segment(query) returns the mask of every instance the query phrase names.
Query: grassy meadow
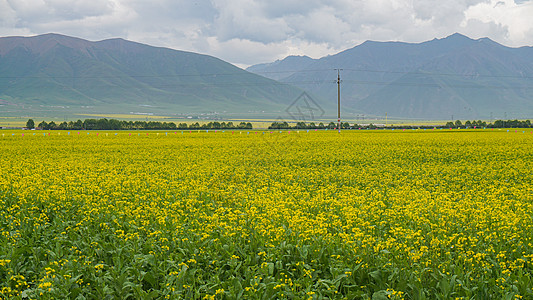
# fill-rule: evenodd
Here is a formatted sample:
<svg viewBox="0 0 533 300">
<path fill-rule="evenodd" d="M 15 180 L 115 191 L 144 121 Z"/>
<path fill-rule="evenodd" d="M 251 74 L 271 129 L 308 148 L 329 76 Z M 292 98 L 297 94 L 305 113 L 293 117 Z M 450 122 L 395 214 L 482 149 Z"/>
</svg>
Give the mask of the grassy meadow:
<svg viewBox="0 0 533 300">
<path fill-rule="evenodd" d="M 154 131 L 0 131 L 0 298 L 11 299 L 394 299 L 533 299 L 533 133 L 529 130 L 487 130 L 448 130 L 344 131 L 340 134 L 330 131 Z"/>
</svg>

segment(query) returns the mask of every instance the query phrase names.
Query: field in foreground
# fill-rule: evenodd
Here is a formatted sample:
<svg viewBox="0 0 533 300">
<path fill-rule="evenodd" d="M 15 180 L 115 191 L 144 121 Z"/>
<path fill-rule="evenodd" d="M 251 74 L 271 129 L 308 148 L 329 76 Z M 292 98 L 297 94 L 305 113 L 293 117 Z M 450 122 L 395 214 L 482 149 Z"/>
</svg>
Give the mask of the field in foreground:
<svg viewBox="0 0 533 300">
<path fill-rule="evenodd" d="M 254 299 L 518 299 L 533 298 L 533 133 L 526 131 L 410 131 L 298 132 L 141 132 L 56 132 L 0 131 L 0 298 L 81 299 L 87 298 Z"/>
</svg>

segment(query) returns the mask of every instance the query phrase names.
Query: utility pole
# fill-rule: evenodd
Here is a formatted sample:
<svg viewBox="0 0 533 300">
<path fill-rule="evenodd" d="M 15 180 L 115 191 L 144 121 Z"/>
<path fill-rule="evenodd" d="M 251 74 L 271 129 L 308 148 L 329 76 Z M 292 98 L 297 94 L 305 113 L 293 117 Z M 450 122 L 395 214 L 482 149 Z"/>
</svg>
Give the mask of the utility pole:
<svg viewBox="0 0 533 300">
<path fill-rule="evenodd" d="M 505 125 L 507 117 L 507 112 L 504 112 L 504 118 L 503 123 L 505 129 Z"/>
<path fill-rule="evenodd" d="M 338 73 L 337 83 L 338 87 L 338 133 L 342 132 L 341 131 L 341 115 L 340 100 L 341 94 L 340 96 L 341 89 L 341 85 L 340 72 L 342 69 L 335 69 Z"/>
</svg>

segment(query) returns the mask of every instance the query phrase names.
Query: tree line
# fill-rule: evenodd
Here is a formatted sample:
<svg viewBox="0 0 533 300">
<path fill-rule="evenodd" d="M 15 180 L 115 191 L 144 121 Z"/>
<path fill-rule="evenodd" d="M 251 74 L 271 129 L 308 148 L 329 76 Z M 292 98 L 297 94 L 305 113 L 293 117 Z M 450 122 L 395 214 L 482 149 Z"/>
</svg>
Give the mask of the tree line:
<svg viewBox="0 0 533 300">
<path fill-rule="evenodd" d="M 53 121 L 48 122 L 43 121 L 36 126 L 33 119 L 29 119 L 26 124 L 26 128 L 30 129 L 57 130 L 171 130 L 178 129 L 182 130 L 193 129 L 211 130 L 212 129 L 253 129 L 251 122 L 241 122 L 237 125 L 232 122 L 218 122 L 218 121 L 201 124 L 198 122 L 190 124 L 182 123 L 151 121 L 126 121 L 114 119 L 103 119 L 89 119 L 57 123 Z M 531 120 L 523 120 L 497 120 L 493 123 L 489 123 L 479 120 L 468 121 L 463 122 L 459 120 L 452 122 L 451 121 L 442 126 L 435 126 L 425 125 L 421 126 L 411 125 L 397 125 L 381 126 L 373 124 L 360 125 L 355 123 L 351 125 L 347 122 L 341 122 L 341 129 L 370 129 L 385 128 L 389 129 L 446 128 L 532 128 Z M 332 122 L 325 124 L 321 122 L 317 124 L 313 122 L 308 123 L 302 122 L 298 122 L 292 126 L 287 122 L 273 122 L 267 129 L 278 129 L 282 130 L 299 129 L 336 129 L 338 123 Z"/>
<path fill-rule="evenodd" d="M 217 121 L 213 122 L 205 123 L 201 125 L 197 122 L 189 125 L 186 123 L 179 123 L 178 125 L 178 129 L 202 129 L 206 130 L 213 129 L 253 129 L 252 123 L 248 122 L 240 122 L 239 124 L 235 124 L 232 122 L 215 122 Z"/>
<path fill-rule="evenodd" d="M 389 125 L 387 126 L 371 124 L 360 125 L 355 123 L 351 125 L 347 122 L 341 123 L 341 129 L 375 129 L 379 128 L 384 129 L 415 129 L 452 128 L 460 128 L 464 129 L 471 128 L 531 128 L 533 127 L 530 120 L 520 121 L 522 120 L 497 120 L 493 123 L 489 123 L 479 120 L 468 121 L 463 122 L 457 119 L 455 122 L 448 122 L 444 125 L 440 126 L 426 125 Z M 291 126 L 288 122 L 273 122 L 267 129 L 337 129 L 337 123 L 331 122 L 326 125 L 322 123 L 317 124 L 313 122 L 308 123 L 302 122 L 298 122 L 294 125 Z"/>
<path fill-rule="evenodd" d="M 180 123 L 177 125 L 173 122 L 145 121 L 126 121 L 114 119 L 103 119 L 86 119 L 82 122 L 81 120 L 57 123 L 53 121 L 48 122 L 44 121 L 40 122 L 36 127 L 33 119 L 29 119 L 26 124 L 26 128 L 31 129 L 35 128 L 45 130 L 159 130 L 192 129 L 253 129 L 251 122 L 240 122 L 239 124 L 235 124 L 232 122 L 211 122 L 200 125 L 198 122 L 192 124 Z"/>
<path fill-rule="evenodd" d="M 274 122 L 267 128 L 270 129 L 327 129 L 333 129 L 337 127 L 337 123 L 331 122 L 326 125 L 325 124 L 321 122 L 317 124 L 313 122 L 308 123 L 308 124 L 304 122 L 298 122 L 293 126 L 292 126 L 287 122 Z M 344 122 L 342 123 L 341 124 L 341 129 L 349 129 L 353 127 L 347 122 Z"/>
<path fill-rule="evenodd" d="M 513 128 L 531 128 L 533 127 L 530 120 L 518 120 L 497 120 L 493 123 L 488 123 L 481 121 L 467 121 L 463 124 L 460 120 L 453 122 L 448 122 L 444 127 L 455 128 Z"/>
</svg>

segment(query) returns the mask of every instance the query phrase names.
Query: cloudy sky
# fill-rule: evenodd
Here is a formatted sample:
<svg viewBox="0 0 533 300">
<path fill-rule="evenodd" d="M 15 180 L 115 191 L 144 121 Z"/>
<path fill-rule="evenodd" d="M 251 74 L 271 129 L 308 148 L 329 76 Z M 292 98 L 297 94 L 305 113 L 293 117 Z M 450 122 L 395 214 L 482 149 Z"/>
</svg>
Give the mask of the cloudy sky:
<svg viewBox="0 0 533 300">
<path fill-rule="evenodd" d="M 306 55 L 317 58 L 356 46 L 366 40 L 418 42 L 445 37 L 456 32 L 464 34 L 472 38 L 488 37 L 507 46 L 533 46 L 533 0 L 304 0 L 0 0 L 0 36 L 28 36 L 53 32 L 88 39 L 94 41 L 119 37 L 156 46 L 162 46 L 212 55 L 242 67 L 283 58 L 289 55 Z"/>
</svg>

